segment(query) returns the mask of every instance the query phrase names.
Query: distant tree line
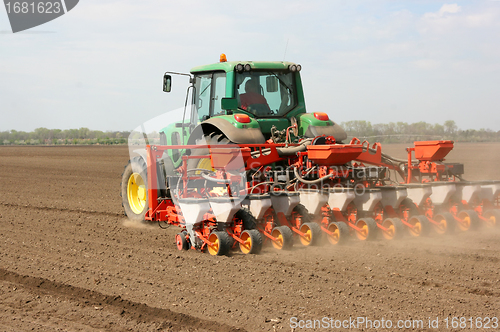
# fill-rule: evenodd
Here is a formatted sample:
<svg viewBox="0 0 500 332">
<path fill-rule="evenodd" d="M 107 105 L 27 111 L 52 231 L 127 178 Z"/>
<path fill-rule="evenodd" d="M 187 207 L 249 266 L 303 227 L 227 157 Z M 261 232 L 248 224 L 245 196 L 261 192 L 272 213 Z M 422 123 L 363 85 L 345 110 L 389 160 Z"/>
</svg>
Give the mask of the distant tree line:
<svg viewBox="0 0 500 332">
<path fill-rule="evenodd" d="M 384 124 L 372 124 L 368 121 L 357 120 L 340 123 L 350 138 L 355 137 L 371 142 L 392 143 L 408 143 L 418 140 L 451 140 L 463 142 L 500 142 L 500 131 L 495 131 L 488 129 L 481 129 L 477 130 L 471 129 L 464 130 L 457 127 L 455 121 L 449 120 L 442 125 L 423 122 L 412 123 L 400 122 Z M 12 130 L 0 132 L 0 145 L 85 145 L 98 144 L 102 145 L 117 144 L 127 144 L 130 132 L 124 131 L 109 131 L 103 132 L 86 128 L 62 130 L 58 129 L 37 128 L 32 132 L 28 132 Z"/>
<path fill-rule="evenodd" d="M 14 130 L 0 132 L 0 145 L 87 145 L 98 144 L 102 145 L 119 144 L 126 144 L 130 132 L 124 131 L 105 131 L 91 130 L 87 128 L 73 129 L 64 130 L 58 129 L 38 128 L 31 132 L 18 131 Z"/>
<path fill-rule="evenodd" d="M 413 123 L 409 124 L 405 122 L 393 122 L 386 124 L 372 124 L 368 121 L 350 121 L 341 123 L 341 125 L 347 133 L 349 138 L 356 137 L 362 140 L 366 140 L 370 142 L 393 143 L 409 143 L 420 140 L 452 140 L 460 142 L 500 142 L 500 131 L 495 131 L 488 129 L 481 129 L 477 130 L 473 129 L 459 129 L 454 120 L 448 120 L 443 125 L 439 124 L 432 124 L 424 122 Z"/>
</svg>

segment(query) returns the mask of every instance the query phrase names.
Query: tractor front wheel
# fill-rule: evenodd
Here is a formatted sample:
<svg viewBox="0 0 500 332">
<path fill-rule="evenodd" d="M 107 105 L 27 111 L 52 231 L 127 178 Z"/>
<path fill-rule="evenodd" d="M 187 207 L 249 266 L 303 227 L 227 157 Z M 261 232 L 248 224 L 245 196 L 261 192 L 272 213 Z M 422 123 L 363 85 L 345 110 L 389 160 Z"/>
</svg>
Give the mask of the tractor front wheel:
<svg viewBox="0 0 500 332">
<path fill-rule="evenodd" d="M 133 221 L 145 222 L 145 215 L 148 209 L 148 202 L 149 200 L 147 186 L 147 167 L 143 158 L 139 157 L 132 158 L 126 166 L 122 175 L 121 186 L 122 205 L 126 216 Z"/>
</svg>

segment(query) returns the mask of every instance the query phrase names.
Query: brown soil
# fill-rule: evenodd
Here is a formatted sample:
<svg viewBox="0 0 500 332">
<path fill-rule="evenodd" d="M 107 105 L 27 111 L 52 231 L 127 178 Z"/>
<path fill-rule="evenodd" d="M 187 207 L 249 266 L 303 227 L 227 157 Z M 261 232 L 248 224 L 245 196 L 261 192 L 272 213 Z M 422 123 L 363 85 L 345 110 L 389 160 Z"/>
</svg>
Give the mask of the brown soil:
<svg viewBox="0 0 500 332">
<path fill-rule="evenodd" d="M 128 159 L 127 147 L 0 147 L 0 184 L 4 192 L 0 197 L 0 331 L 7 331 L 290 331 L 290 317 L 306 320 L 328 318 L 343 319 L 366 317 L 371 320 L 390 319 L 395 325 L 398 320 L 421 319 L 427 324 L 429 317 L 440 319 L 439 330 L 443 330 L 445 317 L 500 317 L 500 243 L 498 230 L 482 230 L 446 236 L 432 236 L 425 238 L 406 238 L 402 241 L 377 241 L 366 243 L 353 240 L 345 246 L 302 247 L 298 244 L 290 251 L 278 251 L 266 246 L 261 254 L 246 256 L 236 252 L 230 257 L 215 257 L 195 251 L 179 252 L 174 245 L 175 226 L 162 231 L 157 225 L 140 225 L 129 222 L 123 215 L 119 193 L 121 173 Z M 500 144 L 458 144 L 448 160 L 466 162 L 466 179 L 499 179 Z M 401 150 L 400 157 L 404 156 L 403 145 L 386 146 L 385 151 Z"/>
</svg>

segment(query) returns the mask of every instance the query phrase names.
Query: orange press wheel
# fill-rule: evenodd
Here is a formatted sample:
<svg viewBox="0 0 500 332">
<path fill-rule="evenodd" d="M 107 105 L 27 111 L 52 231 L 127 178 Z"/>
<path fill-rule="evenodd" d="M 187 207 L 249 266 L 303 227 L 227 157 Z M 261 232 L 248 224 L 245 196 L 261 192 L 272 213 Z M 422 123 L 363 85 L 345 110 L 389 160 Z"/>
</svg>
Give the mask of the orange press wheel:
<svg viewBox="0 0 500 332">
<path fill-rule="evenodd" d="M 328 226 L 327 230 L 332 233 L 334 234 L 327 234 L 327 238 L 331 245 L 339 245 L 344 244 L 348 241 L 349 237 L 349 230 L 347 225 L 343 222 L 331 222 Z"/>
<path fill-rule="evenodd" d="M 414 236 L 415 237 L 424 236 L 428 234 L 429 228 L 429 222 L 426 216 L 420 215 L 416 215 L 411 217 L 408 221 L 413 227 L 409 228 L 410 235 Z"/>
<path fill-rule="evenodd" d="M 238 241 L 241 252 L 245 254 L 257 254 L 261 251 L 262 247 L 262 236 L 258 230 L 253 229 L 251 230 L 246 230 L 241 233 L 240 239 L 244 241 L 244 244 L 239 242 Z"/>
<path fill-rule="evenodd" d="M 273 247 L 279 250 L 285 249 L 284 250 L 290 249 L 293 245 L 293 234 L 291 230 L 288 226 L 278 226 L 280 227 L 275 227 L 272 231 L 272 236 L 277 239 L 276 241 L 272 241 L 272 243 Z"/>
<path fill-rule="evenodd" d="M 400 219 L 398 218 L 387 218 L 382 222 L 382 226 L 388 230 L 383 230 L 382 234 L 385 239 L 390 240 L 401 238 L 403 235 L 403 225 Z"/>
<path fill-rule="evenodd" d="M 224 231 L 215 231 L 210 234 L 208 239 L 211 244 L 208 247 L 208 251 L 210 255 L 215 256 L 227 255 L 231 249 L 232 241 L 231 237 Z"/>
<path fill-rule="evenodd" d="M 306 235 L 300 237 L 300 239 L 301 243 L 305 246 L 315 245 L 319 244 L 319 242 L 321 238 L 322 232 L 320 227 L 317 223 L 311 222 L 307 222 L 309 223 L 305 223 L 300 227 L 300 231 Z"/>
<path fill-rule="evenodd" d="M 365 241 L 369 241 L 375 239 L 377 234 L 377 228 L 376 222 L 374 219 L 370 218 L 362 218 L 357 221 L 356 226 L 360 229 L 356 231 L 356 236 L 357 236 L 359 240 Z"/>
</svg>

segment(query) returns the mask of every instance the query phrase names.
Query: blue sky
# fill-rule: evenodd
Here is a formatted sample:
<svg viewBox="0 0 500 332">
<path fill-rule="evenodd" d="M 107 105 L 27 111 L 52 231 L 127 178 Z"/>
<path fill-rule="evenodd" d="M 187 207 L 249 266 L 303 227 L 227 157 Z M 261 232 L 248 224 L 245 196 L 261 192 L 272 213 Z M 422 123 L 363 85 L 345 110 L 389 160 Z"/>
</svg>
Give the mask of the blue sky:
<svg viewBox="0 0 500 332">
<path fill-rule="evenodd" d="M 141 123 L 182 106 L 188 81 L 176 78 L 171 95 L 163 93 L 161 87 L 163 74 L 166 70 L 188 72 L 191 67 L 218 61 L 220 53 L 226 53 L 229 60 L 286 60 L 301 63 L 308 112 L 325 111 L 334 121 L 367 120 L 375 123 L 424 121 L 441 124 L 450 119 L 455 120 L 459 128 L 487 128 L 500 131 L 499 101 L 500 75 L 500 1 L 467 1 L 453 2 L 431 1 L 255 1 L 251 2 L 231 1 L 134 1 L 84 0 L 64 16 L 24 32 L 12 34 L 5 10 L 0 7 L 0 132 L 11 129 L 29 131 L 39 127 L 66 129 L 84 127 L 100 130 L 131 130 Z"/>
</svg>

